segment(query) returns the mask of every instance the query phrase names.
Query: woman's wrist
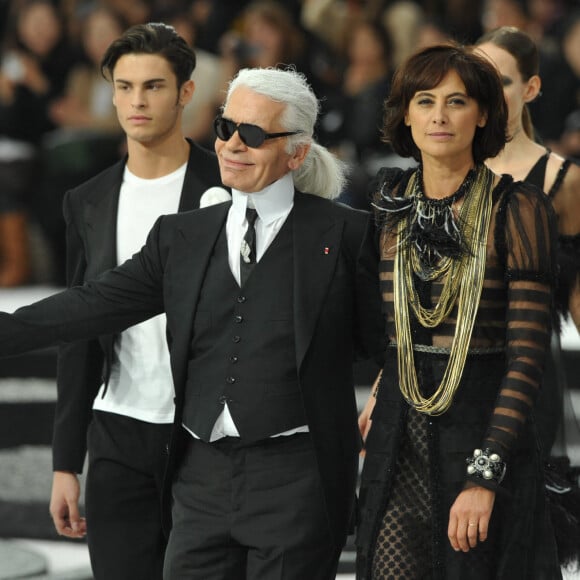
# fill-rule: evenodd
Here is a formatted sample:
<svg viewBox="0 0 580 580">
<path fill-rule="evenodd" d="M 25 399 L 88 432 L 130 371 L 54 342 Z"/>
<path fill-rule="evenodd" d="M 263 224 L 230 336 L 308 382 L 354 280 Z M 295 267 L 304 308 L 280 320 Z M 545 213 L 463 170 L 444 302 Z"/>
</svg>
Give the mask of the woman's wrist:
<svg viewBox="0 0 580 580">
<path fill-rule="evenodd" d="M 480 479 L 492 482 L 498 485 L 502 482 L 506 471 L 506 463 L 501 459 L 500 455 L 487 448 L 483 449 L 475 449 L 472 456 L 466 459 L 467 466 L 466 470 L 468 475 L 474 478 Z"/>
</svg>

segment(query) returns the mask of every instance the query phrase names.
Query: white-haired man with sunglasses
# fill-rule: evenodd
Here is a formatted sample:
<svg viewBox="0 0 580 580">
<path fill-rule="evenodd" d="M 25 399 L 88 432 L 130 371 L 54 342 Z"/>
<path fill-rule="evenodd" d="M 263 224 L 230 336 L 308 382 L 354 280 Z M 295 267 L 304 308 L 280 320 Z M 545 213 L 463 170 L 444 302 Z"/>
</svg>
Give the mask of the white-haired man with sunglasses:
<svg viewBox="0 0 580 580">
<path fill-rule="evenodd" d="M 222 113 L 215 121 L 217 151 L 222 182 L 232 190 L 232 200 L 197 211 L 162 217 L 156 222 L 143 249 L 130 260 L 90 282 L 0 318 L 0 354 L 8 354 L 58 341 L 67 341 L 120 330 L 165 310 L 177 405 L 167 473 L 167 514 L 173 518 L 164 571 L 165 580 L 333 580 L 336 574 L 339 556 L 353 523 L 360 437 L 358 429 L 352 365 L 356 355 L 375 358 L 380 368 L 384 351 L 384 326 L 380 308 L 376 251 L 369 235 L 369 215 L 334 202 L 344 183 L 344 167 L 313 138 L 319 103 L 302 75 L 293 70 L 243 69 L 230 84 Z"/>
</svg>

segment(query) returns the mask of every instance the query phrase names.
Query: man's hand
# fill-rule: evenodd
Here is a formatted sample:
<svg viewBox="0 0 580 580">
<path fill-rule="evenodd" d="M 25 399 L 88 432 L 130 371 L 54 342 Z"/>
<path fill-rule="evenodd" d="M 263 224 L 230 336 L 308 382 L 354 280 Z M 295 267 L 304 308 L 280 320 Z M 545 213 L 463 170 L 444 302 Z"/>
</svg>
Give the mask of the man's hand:
<svg viewBox="0 0 580 580">
<path fill-rule="evenodd" d="M 86 534 L 86 519 L 80 517 L 79 512 L 80 485 L 76 474 L 69 472 L 55 471 L 53 477 L 53 481 L 50 505 L 50 511 L 57 534 L 72 538 L 83 538 Z"/>
<path fill-rule="evenodd" d="M 479 486 L 475 486 L 464 490 L 459 494 L 450 510 L 448 533 L 449 540 L 454 550 L 466 552 L 477 545 L 478 541 L 482 542 L 487 539 L 489 523 L 495 500 L 495 492 Z"/>
</svg>

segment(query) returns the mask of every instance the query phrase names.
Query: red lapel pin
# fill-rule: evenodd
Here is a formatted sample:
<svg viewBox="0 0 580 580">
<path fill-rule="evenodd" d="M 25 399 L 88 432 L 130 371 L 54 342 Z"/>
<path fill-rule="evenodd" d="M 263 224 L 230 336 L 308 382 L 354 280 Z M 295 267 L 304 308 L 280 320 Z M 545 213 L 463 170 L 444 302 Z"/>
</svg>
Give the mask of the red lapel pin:
<svg viewBox="0 0 580 580">
<path fill-rule="evenodd" d="M 330 253 L 330 248 L 328 247 L 324 247 L 324 254 L 327 255 Z"/>
</svg>

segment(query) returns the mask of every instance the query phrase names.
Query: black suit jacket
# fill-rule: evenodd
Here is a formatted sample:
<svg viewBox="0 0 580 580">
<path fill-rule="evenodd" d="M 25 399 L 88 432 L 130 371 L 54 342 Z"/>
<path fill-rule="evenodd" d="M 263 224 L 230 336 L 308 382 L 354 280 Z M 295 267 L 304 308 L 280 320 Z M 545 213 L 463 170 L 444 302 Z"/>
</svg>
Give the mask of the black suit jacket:
<svg viewBox="0 0 580 580">
<path fill-rule="evenodd" d="M 385 346 L 377 267 L 378 255 L 368 231 L 371 216 L 366 212 L 353 210 L 315 196 L 296 193 L 294 207 L 294 318 L 296 359 L 304 407 L 317 457 L 330 527 L 338 547 L 342 546 L 352 521 L 360 444 L 352 364 L 357 352 L 364 357 L 374 357 L 381 365 Z M 179 462 L 184 435 L 181 419 L 193 324 L 198 298 L 213 248 L 226 219 L 230 202 L 190 212 L 161 217 L 154 226 L 143 249 L 131 259 L 98 279 L 18 310 L 14 315 L 0 313 L 0 354 L 4 356 L 62 341 L 71 341 L 116 332 L 165 311 L 167 316 L 168 339 L 176 396 L 176 411 L 165 488 L 167 493 Z M 169 515 L 167 500 L 164 514 Z"/>
<path fill-rule="evenodd" d="M 81 472 L 86 452 L 86 433 L 92 414 L 92 403 L 103 381 L 108 381 L 113 360 L 114 335 L 107 335 L 96 339 L 68 344 L 59 349 L 57 377 L 58 398 L 56 408 L 53 435 L 53 470 Z M 117 214 L 120 190 L 127 157 L 96 176 L 67 193 L 62 206 L 67 227 L 67 286 L 81 285 L 85 280 L 93 279 L 103 272 L 116 266 Z M 178 209 L 180 212 L 198 208 L 201 195 L 209 188 L 221 184 L 216 154 L 202 148 L 190 141 L 190 153 Z"/>
</svg>

